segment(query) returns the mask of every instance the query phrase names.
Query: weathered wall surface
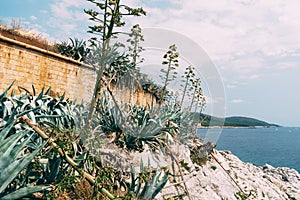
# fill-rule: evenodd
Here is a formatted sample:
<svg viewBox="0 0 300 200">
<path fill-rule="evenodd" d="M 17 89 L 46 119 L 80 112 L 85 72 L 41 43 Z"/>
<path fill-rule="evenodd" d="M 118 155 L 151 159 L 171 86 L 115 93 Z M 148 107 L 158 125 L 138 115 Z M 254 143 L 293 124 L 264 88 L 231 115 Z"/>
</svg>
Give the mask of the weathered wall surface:
<svg viewBox="0 0 300 200">
<path fill-rule="evenodd" d="M 115 89 L 113 92 L 114 95 L 117 100 L 121 100 L 121 102 L 125 102 L 133 104 L 142 105 L 147 107 L 151 107 L 153 105 L 157 105 L 158 103 L 156 99 L 153 95 L 149 93 L 144 91 L 140 86 L 139 88 L 135 88 L 133 91 L 129 91 L 131 90 L 124 88 L 120 89 Z"/>
<path fill-rule="evenodd" d="M 96 74 L 94 70 L 77 62 L 51 52 L 50 52 L 27 45 L 9 40 L 1 37 L 0 40 L 0 91 L 6 89 L 15 80 L 14 87 L 18 93 L 18 85 L 31 91 L 32 84 L 36 89 L 36 91 L 40 91 L 43 86 L 47 88 L 51 86 L 52 95 L 60 95 L 65 92 L 67 97 L 74 99 L 88 101 L 92 96 L 96 78 Z"/>
<path fill-rule="evenodd" d="M 57 96 L 66 93 L 66 97 L 80 101 L 89 102 L 92 96 L 96 78 L 96 72 L 92 67 L 83 64 L 67 57 L 16 41 L 4 37 L 0 35 L 0 92 L 4 91 L 14 80 L 15 82 L 13 88 L 17 93 L 21 90 L 17 89 L 20 86 L 32 92 L 32 84 L 38 93 L 44 85 L 47 88 L 51 86 L 51 94 Z M 151 105 L 155 99 L 152 95 L 141 90 L 137 90 L 132 96 L 128 90 L 117 95 L 124 102 L 129 102 L 136 103 L 140 105 Z"/>
</svg>

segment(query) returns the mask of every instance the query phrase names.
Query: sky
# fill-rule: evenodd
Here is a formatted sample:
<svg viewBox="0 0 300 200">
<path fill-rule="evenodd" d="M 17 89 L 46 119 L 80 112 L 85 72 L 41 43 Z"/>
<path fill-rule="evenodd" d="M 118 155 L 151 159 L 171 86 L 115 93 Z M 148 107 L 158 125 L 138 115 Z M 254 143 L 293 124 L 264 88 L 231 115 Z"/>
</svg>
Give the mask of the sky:
<svg viewBox="0 0 300 200">
<path fill-rule="evenodd" d="M 243 116 L 252 117 L 285 126 L 300 126 L 300 11 L 300 0 L 212 0 L 208 1 L 202 0 L 187 0 L 183 1 L 175 0 L 129 0 L 124 2 L 137 7 L 143 7 L 147 12 L 147 17 L 130 17 L 126 18 L 128 28 L 138 22 L 142 28 L 157 28 L 166 29 L 185 36 L 198 44 L 211 60 L 224 86 L 226 116 Z M 20 20 L 22 25 L 34 32 L 42 35 L 52 41 L 68 40 L 69 37 L 87 38 L 92 36 L 86 33 L 89 22 L 88 17 L 83 13 L 83 8 L 92 8 L 92 4 L 84 0 L 2 0 L 0 4 L 0 21 L 9 24 L 11 19 Z M 213 104 L 213 100 L 209 100 L 207 104 Z"/>
</svg>

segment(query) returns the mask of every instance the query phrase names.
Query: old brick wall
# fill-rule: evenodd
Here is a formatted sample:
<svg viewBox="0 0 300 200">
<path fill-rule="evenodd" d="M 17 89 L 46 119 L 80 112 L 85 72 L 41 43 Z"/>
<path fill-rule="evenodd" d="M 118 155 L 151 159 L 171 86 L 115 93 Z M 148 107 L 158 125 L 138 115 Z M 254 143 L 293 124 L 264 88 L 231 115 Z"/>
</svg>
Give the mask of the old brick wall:
<svg viewBox="0 0 300 200">
<path fill-rule="evenodd" d="M 0 92 L 3 92 L 14 80 L 15 82 L 13 88 L 17 93 L 21 91 L 17 88 L 20 86 L 32 92 L 32 84 L 38 93 L 44 85 L 47 88 L 51 86 L 52 95 L 56 95 L 57 96 L 66 93 L 66 97 L 80 101 L 89 102 L 92 96 L 96 78 L 96 72 L 92 67 L 88 66 L 69 58 L 26 44 L 4 37 L 0 35 Z M 117 95 L 121 98 L 123 102 L 131 102 L 146 106 L 156 102 L 152 95 L 139 89 L 132 95 L 128 90 Z"/>
<path fill-rule="evenodd" d="M 93 88 L 95 84 L 96 76 L 95 70 L 88 66 L 83 65 L 79 62 L 73 61 L 68 58 L 28 45 L 0 37 L 0 92 L 5 89 L 15 80 L 14 89 L 19 93 L 18 86 L 20 86 L 32 91 L 31 87 L 34 85 L 36 91 L 40 91 L 43 86 L 47 88 L 51 86 L 52 95 L 62 95 L 65 91 L 67 98 L 80 100 L 89 101 L 93 93 Z"/>
</svg>

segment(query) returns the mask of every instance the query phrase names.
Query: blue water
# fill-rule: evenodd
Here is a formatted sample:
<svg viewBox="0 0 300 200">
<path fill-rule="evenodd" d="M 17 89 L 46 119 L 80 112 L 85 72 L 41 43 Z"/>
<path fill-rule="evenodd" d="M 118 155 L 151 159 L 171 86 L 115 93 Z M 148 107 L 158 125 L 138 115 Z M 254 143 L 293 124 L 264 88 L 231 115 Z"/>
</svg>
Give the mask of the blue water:
<svg viewBox="0 0 300 200">
<path fill-rule="evenodd" d="M 227 128 L 223 129 L 219 138 L 216 143 L 217 143 L 216 149 L 221 150 L 229 150 L 243 161 L 253 163 L 258 166 L 261 166 L 267 163 L 275 167 L 286 167 L 293 168 L 300 172 L 300 128 L 295 128 L 281 127 L 279 128 L 259 128 L 255 129 L 247 128 Z M 207 133 L 212 134 L 207 131 L 212 130 L 213 129 L 198 129 L 198 135 L 203 138 L 204 138 Z"/>
</svg>

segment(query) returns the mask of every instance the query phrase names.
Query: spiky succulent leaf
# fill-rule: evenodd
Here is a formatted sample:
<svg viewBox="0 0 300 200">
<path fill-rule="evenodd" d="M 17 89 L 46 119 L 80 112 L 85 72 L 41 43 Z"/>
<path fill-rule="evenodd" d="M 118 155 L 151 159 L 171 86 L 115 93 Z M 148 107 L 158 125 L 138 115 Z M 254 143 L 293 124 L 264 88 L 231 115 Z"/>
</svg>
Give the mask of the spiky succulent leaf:
<svg viewBox="0 0 300 200">
<path fill-rule="evenodd" d="M 168 173 L 167 171 L 161 179 L 161 176 L 162 172 L 158 173 L 158 170 L 156 169 L 155 173 L 151 175 L 147 178 L 145 179 L 141 177 L 143 173 L 144 172 L 148 170 L 147 166 L 145 169 L 142 159 L 140 165 L 140 172 L 138 177 L 135 177 L 134 168 L 132 168 L 131 175 L 131 184 L 128 189 L 129 189 L 128 193 L 134 193 L 136 198 L 139 200 L 143 200 L 147 199 L 151 200 L 155 198 L 155 197 L 163 188 L 167 182 L 168 180 Z"/>
<path fill-rule="evenodd" d="M 0 200 L 10 200 L 19 199 L 23 197 L 27 196 L 33 193 L 41 191 L 49 188 L 51 186 L 46 186 L 46 185 L 44 186 L 31 186 L 25 187 L 15 191 L 0 198 Z"/>
<path fill-rule="evenodd" d="M 31 139 L 31 135 L 28 136 L 29 131 L 21 131 L 8 137 L 7 136 L 11 130 L 13 126 L 10 124 L 14 124 L 14 121 L 10 121 L 10 123 L 5 126 L 1 131 L 2 138 L 0 141 L 0 170 L 1 171 L 0 178 L 0 194 L 13 180 L 32 160 L 34 156 L 38 154 L 41 149 L 43 148 L 44 144 L 40 144 L 33 152 L 28 155 L 22 155 L 21 153 L 25 146 L 29 141 Z M 3 139 L 3 136 L 7 138 Z"/>
<path fill-rule="evenodd" d="M 167 173 L 169 172 L 165 173 L 161 180 L 156 184 L 156 187 L 155 187 L 151 197 L 153 200 L 157 194 L 161 191 L 166 184 L 168 180 L 168 177 L 169 173 Z"/>
</svg>

